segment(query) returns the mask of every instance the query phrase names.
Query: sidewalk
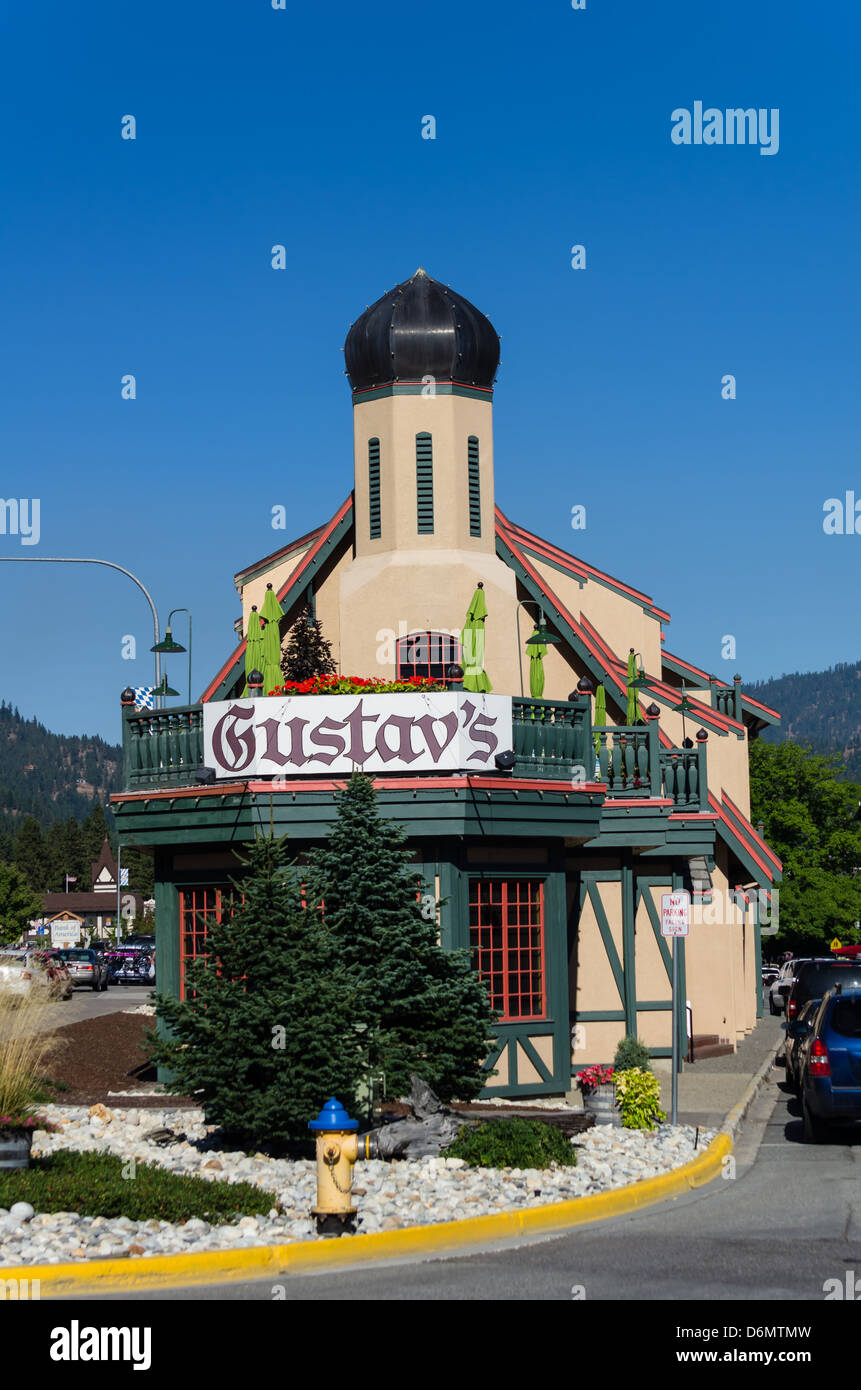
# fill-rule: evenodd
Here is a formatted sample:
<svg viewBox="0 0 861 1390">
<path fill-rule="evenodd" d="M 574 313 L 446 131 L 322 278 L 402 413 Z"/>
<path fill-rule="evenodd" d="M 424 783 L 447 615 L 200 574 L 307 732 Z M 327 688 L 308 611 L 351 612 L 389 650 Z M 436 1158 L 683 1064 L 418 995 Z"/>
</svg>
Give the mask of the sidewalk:
<svg viewBox="0 0 861 1390">
<path fill-rule="evenodd" d="M 730 1110 L 740 1101 L 753 1077 L 769 1055 L 774 1056 L 784 1040 L 781 1018 L 765 1014 L 750 1034 L 740 1042 L 735 1054 L 685 1064 L 678 1085 L 678 1122 L 709 1128 L 719 1128 Z M 671 1077 L 664 1074 L 661 1078 L 661 1105 L 669 1117 L 671 1107 Z"/>
</svg>

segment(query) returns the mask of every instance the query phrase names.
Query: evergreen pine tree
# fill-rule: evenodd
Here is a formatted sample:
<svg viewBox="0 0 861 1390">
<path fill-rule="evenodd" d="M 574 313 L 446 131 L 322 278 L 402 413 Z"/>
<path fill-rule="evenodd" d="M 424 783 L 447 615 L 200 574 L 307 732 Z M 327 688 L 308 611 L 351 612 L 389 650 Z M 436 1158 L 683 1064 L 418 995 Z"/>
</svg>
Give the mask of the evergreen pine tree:
<svg viewBox="0 0 861 1390">
<path fill-rule="evenodd" d="M 15 862 L 32 889 L 38 892 L 44 892 L 50 879 L 51 867 L 48 849 L 41 827 L 34 817 L 26 817 L 16 835 L 14 848 Z"/>
<path fill-rule="evenodd" d="M 331 652 L 331 643 L 322 636 L 322 621 L 312 618 L 310 609 L 305 607 L 290 631 L 288 645 L 282 657 L 281 668 L 285 681 L 299 682 L 314 676 L 336 674 L 337 668 Z"/>
<path fill-rule="evenodd" d="M 110 838 L 104 810 L 100 804 L 96 803 L 90 815 L 83 823 L 81 827 L 84 855 L 87 860 L 87 871 L 89 872 L 92 865 L 99 857 L 105 838 Z"/>
<path fill-rule="evenodd" d="M 207 924 L 208 957 L 190 962 L 186 972 L 186 1001 L 160 997 L 156 1011 L 170 1035 L 154 1042 L 154 1059 L 171 1070 L 170 1089 L 200 1097 L 209 1123 L 220 1125 L 228 1136 L 250 1146 L 309 1138 L 308 1124 L 332 1093 L 348 1108 L 353 1105 L 362 1061 L 334 946 L 315 909 L 303 907 L 295 872 L 287 866 L 284 842 L 260 836 L 250 848 L 245 877 L 236 881 L 237 901 L 235 911 Z"/>
<path fill-rule="evenodd" d="M 357 772 L 337 798 L 338 816 L 327 843 L 309 854 L 307 900 L 324 904 L 323 921 L 340 966 L 349 981 L 349 1006 L 354 1021 L 367 1025 L 372 1069 L 385 1072 L 389 1096 L 409 1091 L 411 1072 L 417 1072 L 443 1099 L 475 1097 L 488 1079 L 480 1068 L 494 1030 L 494 1017 L 485 987 L 471 967 L 467 951 L 445 951 L 439 944 L 435 905 L 428 894 L 419 896 L 416 876 L 409 872 L 405 833 L 399 825 L 380 816 L 372 780 Z"/>
</svg>

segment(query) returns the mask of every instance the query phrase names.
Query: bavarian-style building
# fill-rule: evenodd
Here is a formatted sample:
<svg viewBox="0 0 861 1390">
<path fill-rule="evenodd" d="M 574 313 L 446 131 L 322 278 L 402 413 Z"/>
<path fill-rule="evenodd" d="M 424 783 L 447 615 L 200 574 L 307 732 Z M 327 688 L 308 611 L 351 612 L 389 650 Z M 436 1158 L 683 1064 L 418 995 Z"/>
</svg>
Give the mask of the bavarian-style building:
<svg viewBox="0 0 861 1390">
<path fill-rule="evenodd" d="M 727 683 L 664 649 L 668 615 L 637 585 L 614 578 L 517 525 L 495 503 L 492 401 L 500 344 L 491 322 L 464 298 L 420 271 L 368 308 L 349 330 L 344 351 L 354 406 L 353 489 L 319 528 L 238 571 L 242 634 L 254 633 L 269 589 L 281 605 L 280 641 L 307 606 L 321 622 L 343 675 L 385 678 L 433 675 L 448 683 L 443 694 L 390 694 L 361 702 L 350 696 L 298 696 L 289 702 L 248 687 L 245 635 L 194 705 L 123 714 L 125 791 L 112 799 L 122 838 L 154 853 L 157 945 L 161 989 L 182 995 L 187 961 L 206 950 L 205 916 L 228 910 L 237 850 L 261 829 L 288 836 L 296 857 L 325 836 L 334 814 L 334 794 L 356 764 L 373 774 L 383 812 L 407 827 L 418 880 L 439 900 L 441 940 L 450 947 L 469 947 L 501 1014 L 487 1094 L 519 1096 L 566 1092 L 578 1067 L 611 1059 L 620 1036 L 636 1033 L 659 1059 L 672 1055 L 671 955 L 661 931 L 661 895 L 687 888 L 695 906 L 691 935 L 679 943 L 680 983 L 676 1022 L 683 1054 L 687 1046 L 685 1002 L 690 1001 L 694 1035 L 732 1050 L 761 1013 L 760 940 L 781 866 L 749 819 L 748 742 L 780 717 L 744 692 L 738 675 Z M 483 650 L 464 625 L 478 593 L 486 606 Z M 476 668 L 489 678 L 493 694 L 483 694 Z"/>
</svg>

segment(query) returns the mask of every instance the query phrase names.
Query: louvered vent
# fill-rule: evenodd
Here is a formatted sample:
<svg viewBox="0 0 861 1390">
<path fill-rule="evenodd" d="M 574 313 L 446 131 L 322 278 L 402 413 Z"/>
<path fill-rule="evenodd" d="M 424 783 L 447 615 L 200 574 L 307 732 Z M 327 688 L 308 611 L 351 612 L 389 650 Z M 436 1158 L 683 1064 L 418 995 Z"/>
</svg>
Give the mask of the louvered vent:
<svg viewBox="0 0 861 1390">
<path fill-rule="evenodd" d="M 370 538 L 375 539 L 381 536 L 380 460 L 380 439 L 375 437 L 369 440 L 368 444 L 369 456 L 368 468 L 369 472 L 369 512 Z"/>
<path fill-rule="evenodd" d="M 434 534 L 434 525 L 433 472 L 432 439 L 430 433 L 419 433 L 416 437 L 417 514 L 417 534 Z"/>
<path fill-rule="evenodd" d="M 469 511 L 469 524 L 470 536 L 481 537 L 481 509 L 479 455 L 479 441 L 477 437 L 471 435 L 468 439 L 468 489 Z"/>
</svg>

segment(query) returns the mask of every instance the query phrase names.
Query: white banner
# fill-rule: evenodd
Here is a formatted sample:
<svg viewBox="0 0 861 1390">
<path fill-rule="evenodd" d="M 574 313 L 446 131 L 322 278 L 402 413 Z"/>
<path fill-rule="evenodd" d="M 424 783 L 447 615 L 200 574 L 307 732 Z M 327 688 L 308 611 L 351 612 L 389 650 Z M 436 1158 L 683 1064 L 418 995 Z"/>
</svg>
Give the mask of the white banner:
<svg viewBox="0 0 861 1390">
<path fill-rule="evenodd" d="M 273 697 L 204 703 L 203 709 L 204 764 L 215 769 L 217 778 L 292 777 L 298 774 L 348 774 L 353 771 L 403 773 L 442 770 L 495 771 L 495 754 L 512 749 L 512 697 L 461 692 L 419 693 Z"/>
</svg>

